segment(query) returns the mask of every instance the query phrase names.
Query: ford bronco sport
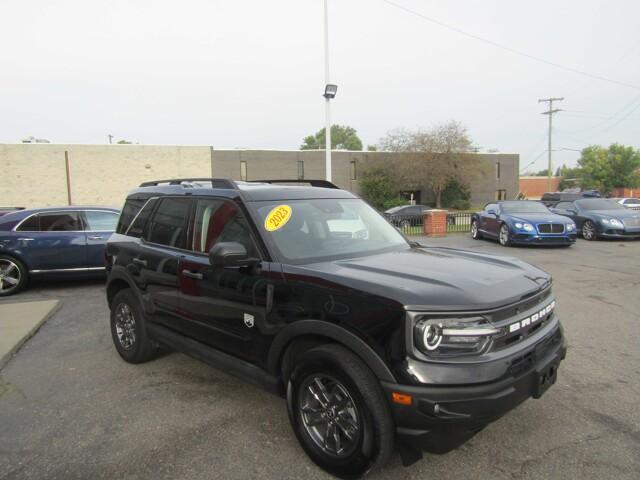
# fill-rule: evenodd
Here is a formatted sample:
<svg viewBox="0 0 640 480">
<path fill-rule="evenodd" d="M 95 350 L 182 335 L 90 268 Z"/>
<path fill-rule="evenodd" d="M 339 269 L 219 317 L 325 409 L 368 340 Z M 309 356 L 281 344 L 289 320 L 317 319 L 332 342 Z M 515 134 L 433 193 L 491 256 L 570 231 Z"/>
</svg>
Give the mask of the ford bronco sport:
<svg viewBox="0 0 640 480">
<path fill-rule="evenodd" d="M 419 459 L 423 450 L 444 454 L 531 396 L 538 399 L 554 381 L 566 348 L 548 273 L 519 260 L 441 247 L 426 247 L 408 240 L 362 199 L 325 181 L 306 181 L 310 186 L 235 181 L 223 179 L 179 179 L 144 183 L 128 195 L 116 232 L 106 246 L 107 296 L 111 314 L 111 331 L 116 350 L 126 362 L 137 363 L 152 359 L 160 344 L 185 353 L 286 397 L 291 425 L 304 451 L 322 468 L 340 477 L 356 477 L 384 464 L 396 447 L 405 466 Z"/>
</svg>

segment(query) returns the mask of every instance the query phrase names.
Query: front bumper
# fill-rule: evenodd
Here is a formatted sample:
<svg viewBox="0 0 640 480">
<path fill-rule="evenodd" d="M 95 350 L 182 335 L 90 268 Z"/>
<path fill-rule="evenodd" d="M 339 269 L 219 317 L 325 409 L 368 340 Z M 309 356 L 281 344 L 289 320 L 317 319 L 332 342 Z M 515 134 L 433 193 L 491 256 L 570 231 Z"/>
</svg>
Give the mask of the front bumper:
<svg viewBox="0 0 640 480">
<path fill-rule="evenodd" d="M 459 446 L 489 423 L 499 418 L 530 397 L 538 398 L 556 381 L 557 367 L 566 355 L 566 343 L 560 326 L 519 357 L 511 359 L 508 374 L 496 381 L 474 385 L 452 386 L 412 386 L 382 382 L 382 388 L 390 400 L 394 391 L 412 396 L 411 405 L 401 405 L 389 400 L 396 424 L 397 437 L 404 463 L 409 464 L 420 458 L 422 450 L 438 453 L 445 453 Z"/>
<path fill-rule="evenodd" d="M 553 245 L 570 245 L 576 242 L 577 235 L 574 231 L 573 233 L 559 234 L 516 233 L 511 236 L 511 241 L 518 244 Z"/>
<path fill-rule="evenodd" d="M 603 238 L 628 239 L 640 238 L 640 228 L 634 228 L 618 229 L 606 228 L 599 234 Z"/>
</svg>

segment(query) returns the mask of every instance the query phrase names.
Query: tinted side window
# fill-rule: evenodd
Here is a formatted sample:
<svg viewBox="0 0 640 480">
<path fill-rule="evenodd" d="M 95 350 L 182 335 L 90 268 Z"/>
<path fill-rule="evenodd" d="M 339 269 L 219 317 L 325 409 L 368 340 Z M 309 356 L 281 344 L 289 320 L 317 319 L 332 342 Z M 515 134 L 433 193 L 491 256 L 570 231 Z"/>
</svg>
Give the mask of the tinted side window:
<svg viewBox="0 0 640 480">
<path fill-rule="evenodd" d="M 196 204 L 194 224 L 193 245 L 192 249 L 197 252 L 206 253 L 218 242 L 238 242 L 244 245 L 249 255 L 253 257 L 258 257 L 256 248 L 250 233 L 250 227 L 236 204 L 231 202 L 215 199 L 199 199 Z"/>
<path fill-rule="evenodd" d="M 93 231 L 114 231 L 118 220 L 118 216 L 116 212 L 100 211 L 84 211 L 87 222 L 86 230 Z"/>
<path fill-rule="evenodd" d="M 118 234 L 124 234 L 127 230 L 135 217 L 144 204 L 146 200 L 144 199 L 131 198 L 127 199 L 123 208 L 121 212 L 120 216 L 116 230 Z"/>
<path fill-rule="evenodd" d="M 143 236 L 144 232 L 150 216 L 154 209 L 159 199 L 152 199 L 147 202 L 134 220 L 126 234 L 132 237 L 139 238 Z"/>
<path fill-rule="evenodd" d="M 33 215 L 27 219 L 16 229 L 17 231 L 34 232 L 39 231 L 39 215 Z"/>
<path fill-rule="evenodd" d="M 489 204 L 485 206 L 485 212 L 488 212 L 490 210 L 496 211 L 497 213 L 498 207 L 497 209 L 497 204 Z"/>
<path fill-rule="evenodd" d="M 82 231 L 83 227 L 78 212 L 68 212 L 53 213 L 44 213 L 39 215 L 40 231 Z"/>
<path fill-rule="evenodd" d="M 556 206 L 555 208 L 562 209 L 570 209 L 574 208 L 572 202 L 559 202 Z"/>
<path fill-rule="evenodd" d="M 186 244 L 186 228 L 191 200 L 187 198 L 165 198 L 161 202 L 152 219 L 147 237 L 150 242 L 178 248 L 185 248 Z"/>
</svg>

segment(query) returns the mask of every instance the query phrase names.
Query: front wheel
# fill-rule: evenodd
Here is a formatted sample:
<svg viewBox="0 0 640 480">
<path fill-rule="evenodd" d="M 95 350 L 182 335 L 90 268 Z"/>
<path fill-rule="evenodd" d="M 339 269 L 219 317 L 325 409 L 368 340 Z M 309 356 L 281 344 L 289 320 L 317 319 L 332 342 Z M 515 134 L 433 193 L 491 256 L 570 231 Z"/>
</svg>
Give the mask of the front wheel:
<svg viewBox="0 0 640 480">
<path fill-rule="evenodd" d="M 480 231 L 479 233 L 478 222 L 474 219 L 471 224 L 471 236 L 472 238 L 477 240 L 482 238 Z"/>
<path fill-rule="evenodd" d="M 582 229 L 582 234 L 584 239 L 589 241 L 598 239 L 598 235 L 596 226 L 592 221 L 588 220 L 584 222 Z"/>
<path fill-rule="evenodd" d="M 112 338 L 116 349 L 122 358 L 129 363 L 140 363 L 153 359 L 156 353 L 156 349 L 151 341 L 148 337 L 141 309 L 137 300 L 131 289 L 124 289 L 117 293 L 112 302 L 111 307 L 111 328 Z"/>
<path fill-rule="evenodd" d="M 0 296 L 7 296 L 15 294 L 24 288 L 25 288 L 28 282 L 28 273 L 24 264 L 20 261 L 12 257 L 5 255 L 0 255 Z"/>
<path fill-rule="evenodd" d="M 329 344 L 312 349 L 296 358 L 296 366 L 289 378 L 287 386 L 287 401 L 289 417 L 294 431 L 302 447 L 314 462 L 329 473 L 341 477 L 358 477 L 385 464 L 393 450 L 394 438 L 394 426 L 390 411 L 378 381 L 370 370 L 358 357 L 342 346 Z"/>
<path fill-rule="evenodd" d="M 499 231 L 499 243 L 503 246 L 509 246 L 511 243 L 510 237 L 509 230 L 508 226 L 506 224 L 502 224 Z"/>
</svg>

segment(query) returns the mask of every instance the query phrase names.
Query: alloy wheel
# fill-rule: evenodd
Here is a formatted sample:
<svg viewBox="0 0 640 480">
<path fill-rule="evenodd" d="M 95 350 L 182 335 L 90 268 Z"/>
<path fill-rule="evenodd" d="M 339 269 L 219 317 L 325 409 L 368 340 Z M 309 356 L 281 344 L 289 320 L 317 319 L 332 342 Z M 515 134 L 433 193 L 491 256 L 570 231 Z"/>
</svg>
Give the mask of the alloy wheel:
<svg viewBox="0 0 640 480">
<path fill-rule="evenodd" d="M 471 235 L 473 239 L 477 238 L 478 234 L 478 229 L 476 220 L 471 223 Z"/>
<path fill-rule="evenodd" d="M 322 374 L 312 374 L 301 384 L 298 405 L 304 428 L 311 439 L 325 454 L 339 458 L 346 457 L 353 453 L 358 444 L 362 428 L 357 408 L 353 399 L 344 385 L 335 378 Z"/>
<path fill-rule="evenodd" d="M 592 222 L 588 221 L 586 221 L 583 225 L 582 230 L 583 238 L 587 240 L 592 240 L 594 237 L 595 231 L 595 227 Z"/>
<path fill-rule="evenodd" d="M 19 286 L 21 279 L 21 271 L 17 264 L 10 260 L 5 258 L 0 260 L 0 293 L 7 294 Z"/>
<path fill-rule="evenodd" d="M 508 245 L 509 239 L 509 233 L 508 228 L 507 226 L 503 224 L 500 229 L 499 234 L 499 240 L 500 244 L 504 246 Z"/>
<path fill-rule="evenodd" d="M 119 342 L 123 349 L 130 350 L 134 345 L 136 340 L 135 323 L 135 318 L 131 309 L 126 303 L 120 303 L 116 308 L 115 325 L 116 334 Z"/>
</svg>

